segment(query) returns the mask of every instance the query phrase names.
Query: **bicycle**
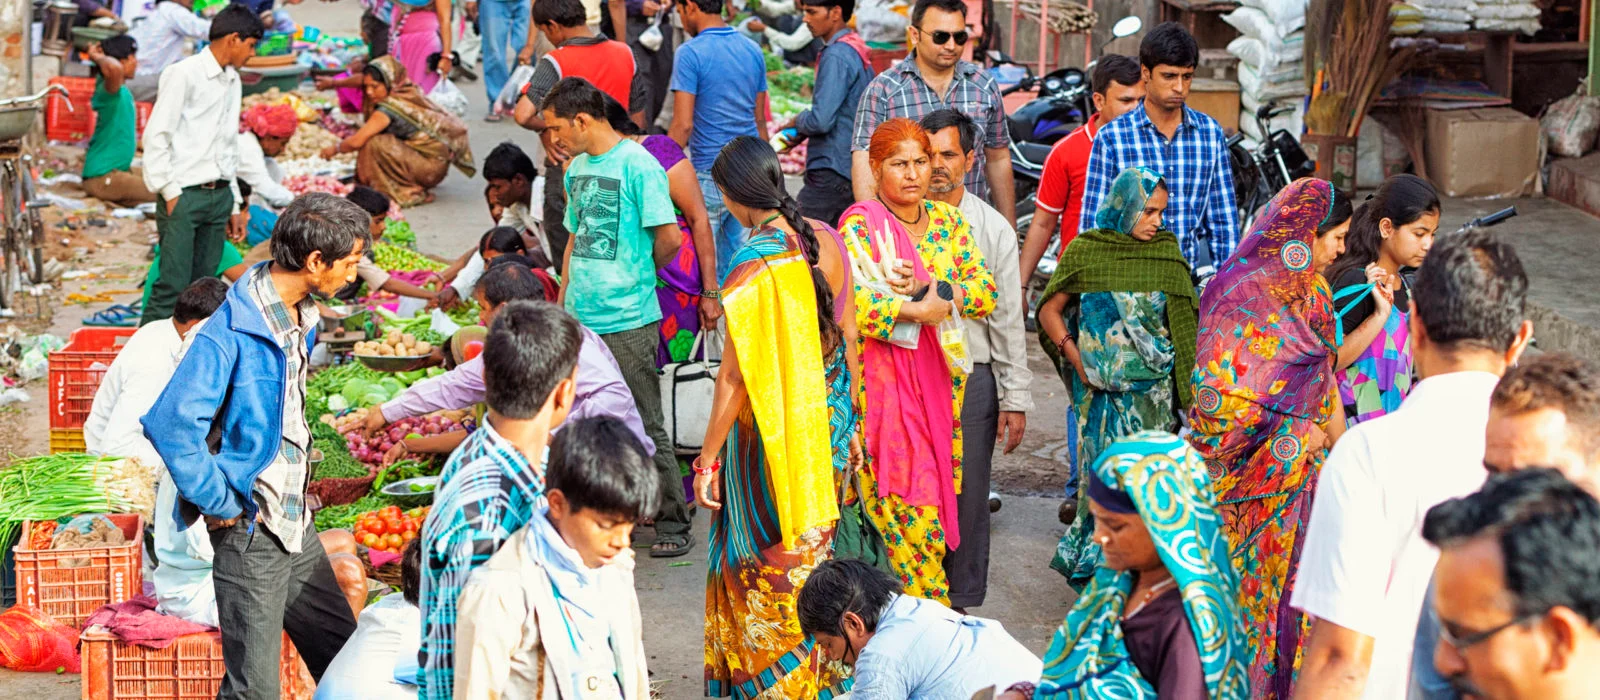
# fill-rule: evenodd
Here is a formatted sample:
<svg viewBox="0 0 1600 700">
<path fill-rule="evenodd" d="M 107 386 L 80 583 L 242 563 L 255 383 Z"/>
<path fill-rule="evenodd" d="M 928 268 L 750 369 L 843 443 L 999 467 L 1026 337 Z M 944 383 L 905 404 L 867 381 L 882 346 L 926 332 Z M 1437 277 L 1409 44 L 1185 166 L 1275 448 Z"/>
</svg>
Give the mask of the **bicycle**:
<svg viewBox="0 0 1600 700">
<path fill-rule="evenodd" d="M 11 295 L 23 286 L 24 277 L 31 285 L 43 282 L 44 267 L 43 252 L 45 237 L 43 226 L 38 210 L 49 204 L 36 198 L 31 156 L 23 153 L 22 139 L 32 128 L 42 102 L 53 93 L 62 96 L 69 110 L 73 109 L 66 89 L 59 85 L 52 85 L 38 93 L 0 101 L 0 220 L 4 223 L 3 270 L 0 274 L 0 309 L 11 309 Z"/>
</svg>

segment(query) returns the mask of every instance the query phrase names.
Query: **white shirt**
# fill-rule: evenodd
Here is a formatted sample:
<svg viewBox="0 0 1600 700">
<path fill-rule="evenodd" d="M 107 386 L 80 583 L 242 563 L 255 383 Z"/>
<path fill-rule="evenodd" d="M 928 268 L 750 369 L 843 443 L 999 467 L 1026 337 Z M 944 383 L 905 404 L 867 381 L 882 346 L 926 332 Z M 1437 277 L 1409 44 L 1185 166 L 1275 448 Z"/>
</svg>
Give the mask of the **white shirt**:
<svg viewBox="0 0 1600 700">
<path fill-rule="evenodd" d="M 418 693 L 418 686 L 401 683 L 395 680 L 395 667 L 409 656 L 414 663 L 420 646 L 421 616 L 419 608 L 404 600 L 403 593 L 393 593 L 364 608 L 358 617 L 357 628 L 329 665 L 317 685 L 315 700 L 416 700 Z"/>
<path fill-rule="evenodd" d="M 266 157 L 256 134 L 247 130 L 239 133 L 237 147 L 238 156 L 237 177 L 250 185 L 254 195 L 258 197 L 272 208 L 279 209 L 286 207 L 294 199 L 294 195 L 280 184 L 282 175 L 274 159 Z"/>
<path fill-rule="evenodd" d="M 150 442 L 145 438 L 140 421 L 156 401 L 176 369 L 184 343 L 171 318 L 148 324 L 136 331 L 106 371 L 93 401 L 90 413 L 84 422 L 84 438 L 87 450 L 90 454 L 137 458 L 142 464 L 164 471 L 164 464 Z"/>
<path fill-rule="evenodd" d="M 167 67 L 176 63 L 188 55 L 187 42 L 191 40 L 206 40 L 209 35 L 210 21 L 197 15 L 190 9 L 173 2 L 158 2 L 153 10 L 131 29 L 130 34 L 136 41 L 138 46 L 137 56 L 138 60 L 137 76 L 159 75 Z"/>
<path fill-rule="evenodd" d="M 1406 697 L 1415 631 L 1439 552 L 1420 536 L 1426 511 L 1443 501 L 1475 492 L 1486 479 L 1483 461 L 1490 397 L 1499 377 L 1488 372 L 1458 372 L 1431 377 L 1417 384 L 1397 411 L 1352 427 L 1335 445 L 1319 477 L 1292 604 L 1304 612 L 1374 639 L 1372 659 L 1363 699 L 1384 700 Z"/>
<path fill-rule="evenodd" d="M 1024 321 L 1026 303 L 1022 296 L 1017 235 L 1003 215 L 970 191 L 965 192 L 959 208 L 998 288 L 999 299 L 990 315 L 983 319 L 967 320 L 969 353 L 976 363 L 993 363 L 1001 411 L 1027 412 L 1033 408 L 1030 390 L 1033 376 L 1028 366 Z"/>
<path fill-rule="evenodd" d="M 220 65 L 209 48 L 172 65 L 161 74 L 159 92 L 144 133 L 143 179 L 148 190 L 160 194 L 167 202 L 177 199 L 186 187 L 222 180 L 234 181 L 239 162 L 238 142 L 241 85 L 237 72 Z M 236 184 L 231 184 L 236 212 L 240 199 Z"/>
</svg>

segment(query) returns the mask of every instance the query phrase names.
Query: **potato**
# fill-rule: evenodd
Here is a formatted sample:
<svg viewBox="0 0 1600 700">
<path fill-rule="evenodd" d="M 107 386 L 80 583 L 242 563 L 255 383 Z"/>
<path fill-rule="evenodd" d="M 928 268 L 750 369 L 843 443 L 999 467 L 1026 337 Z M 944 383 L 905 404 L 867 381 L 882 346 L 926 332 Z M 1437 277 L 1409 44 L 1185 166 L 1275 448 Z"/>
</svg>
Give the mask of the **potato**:
<svg viewBox="0 0 1600 700">
<path fill-rule="evenodd" d="M 403 343 L 395 346 L 394 352 L 396 356 L 410 356 L 409 349 L 407 345 Z"/>
<path fill-rule="evenodd" d="M 433 349 L 430 343 L 424 341 L 420 341 L 413 348 L 414 354 L 421 355 L 429 354 Z"/>
<path fill-rule="evenodd" d="M 385 339 L 387 344 L 392 346 L 397 345 L 402 341 L 402 334 L 397 330 L 390 330 Z"/>
<path fill-rule="evenodd" d="M 394 350 L 386 345 L 384 345 L 379 347 L 377 354 L 381 356 L 394 356 L 395 354 Z"/>
<path fill-rule="evenodd" d="M 415 337 L 411 334 L 403 334 L 401 341 L 404 345 L 409 347 L 416 345 Z"/>
</svg>

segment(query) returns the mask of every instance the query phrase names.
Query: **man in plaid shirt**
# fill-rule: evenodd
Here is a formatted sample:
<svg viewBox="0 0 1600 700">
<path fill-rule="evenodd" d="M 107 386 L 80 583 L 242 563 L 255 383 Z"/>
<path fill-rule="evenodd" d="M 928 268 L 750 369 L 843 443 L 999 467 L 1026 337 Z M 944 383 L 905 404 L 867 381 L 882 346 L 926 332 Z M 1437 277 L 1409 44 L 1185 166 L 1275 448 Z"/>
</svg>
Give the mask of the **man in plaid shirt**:
<svg viewBox="0 0 1600 700">
<path fill-rule="evenodd" d="M 496 311 L 484 346 L 485 402 L 490 410 L 484 422 L 451 455 L 420 540 L 423 548 L 420 605 L 423 620 L 418 681 L 421 700 L 452 698 L 454 691 L 454 648 L 459 593 L 472 571 L 483 564 L 544 505 L 544 462 L 551 431 L 565 419 L 575 399 L 577 359 L 582 339 L 577 321 L 559 307 L 543 301 L 510 301 Z"/>
<path fill-rule="evenodd" d="M 1140 43 L 1140 61 L 1147 94 L 1141 107 L 1103 126 L 1095 138 L 1086 175 L 1080 231 L 1093 228 L 1095 215 L 1116 176 L 1129 167 L 1148 167 L 1163 175 L 1170 196 L 1162 227 L 1175 233 L 1186 259 L 1199 274 L 1224 263 L 1239 242 L 1237 206 L 1225 134 L 1214 119 L 1185 105 L 1198 58 L 1198 47 L 1193 37 L 1179 23 L 1167 22 L 1156 26 Z M 1207 239 L 1210 265 L 1203 265 L 1200 240 Z"/>
<path fill-rule="evenodd" d="M 991 204 L 1015 227 L 1015 198 L 1004 106 L 996 81 L 977 64 L 959 60 L 964 47 L 971 35 L 966 23 L 966 4 L 961 0 L 918 0 L 911 15 L 915 52 L 872 80 L 859 100 L 852 142 L 852 182 L 857 202 L 876 197 L 876 186 L 869 162 L 868 149 L 872 133 L 887 119 L 904 117 L 916 121 L 939 109 L 951 109 L 966 115 L 977 124 L 983 148 L 977 151 L 975 163 L 964 178 L 964 187 Z"/>
</svg>

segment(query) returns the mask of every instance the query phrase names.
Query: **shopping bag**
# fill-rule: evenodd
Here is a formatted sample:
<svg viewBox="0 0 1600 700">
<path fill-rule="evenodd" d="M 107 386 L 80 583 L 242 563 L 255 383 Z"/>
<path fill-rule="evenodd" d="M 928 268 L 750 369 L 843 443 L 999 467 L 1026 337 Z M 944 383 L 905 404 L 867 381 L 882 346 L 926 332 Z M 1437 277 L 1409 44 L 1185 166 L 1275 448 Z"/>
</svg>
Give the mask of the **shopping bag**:
<svg viewBox="0 0 1600 700">
<path fill-rule="evenodd" d="M 659 377 L 665 428 L 672 441 L 675 452 L 681 455 L 696 455 L 700 453 L 711 414 L 717 372 L 721 359 L 711 359 L 705 351 L 705 341 L 708 331 L 702 330 L 696 336 L 687 360 L 683 362 L 670 363 L 662 367 Z"/>
<path fill-rule="evenodd" d="M 512 72 L 496 100 L 495 107 L 507 113 L 514 109 L 524 87 L 531 79 L 534 73 L 534 67 L 526 64 L 519 64 Z"/>
<path fill-rule="evenodd" d="M 428 95 L 428 99 L 437 106 L 459 118 L 465 119 L 468 109 L 468 98 L 448 78 L 441 78 Z"/>
</svg>

